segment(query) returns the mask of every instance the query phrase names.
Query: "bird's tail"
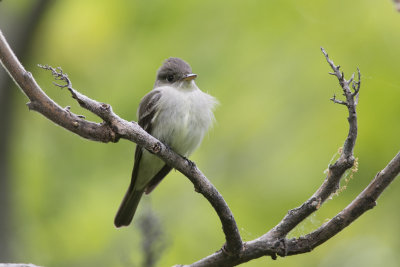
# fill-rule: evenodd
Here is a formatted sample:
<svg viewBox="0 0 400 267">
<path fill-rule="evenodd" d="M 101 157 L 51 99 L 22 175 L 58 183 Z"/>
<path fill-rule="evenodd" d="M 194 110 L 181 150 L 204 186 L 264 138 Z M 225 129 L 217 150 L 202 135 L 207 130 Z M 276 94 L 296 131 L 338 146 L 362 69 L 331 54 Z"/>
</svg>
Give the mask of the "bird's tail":
<svg viewBox="0 0 400 267">
<path fill-rule="evenodd" d="M 126 193 L 117 213 L 114 220 L 114 224 L 116 227 L 127 226 L 130 224 L 136 211 L 138 204 L 139 203 L 144 191 L 144 189 L 139 190 L 135 190 L 131 185 L 128 189 L 127 193 Z"/>
</svg>

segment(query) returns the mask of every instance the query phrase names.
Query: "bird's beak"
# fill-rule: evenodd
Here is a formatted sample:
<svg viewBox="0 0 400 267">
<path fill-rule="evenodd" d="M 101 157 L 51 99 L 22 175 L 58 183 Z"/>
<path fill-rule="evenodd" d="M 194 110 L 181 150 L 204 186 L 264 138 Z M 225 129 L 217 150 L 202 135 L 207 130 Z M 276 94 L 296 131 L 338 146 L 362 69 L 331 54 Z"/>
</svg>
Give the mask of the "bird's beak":
<svg viewBox="0 0 400 267">
<path fill-rule="evenodd" d="M 182 79 L 186 81 L 189 81 L 195 79 L 197 76 L 197 74 L 186 74 Z"/>
</svg>

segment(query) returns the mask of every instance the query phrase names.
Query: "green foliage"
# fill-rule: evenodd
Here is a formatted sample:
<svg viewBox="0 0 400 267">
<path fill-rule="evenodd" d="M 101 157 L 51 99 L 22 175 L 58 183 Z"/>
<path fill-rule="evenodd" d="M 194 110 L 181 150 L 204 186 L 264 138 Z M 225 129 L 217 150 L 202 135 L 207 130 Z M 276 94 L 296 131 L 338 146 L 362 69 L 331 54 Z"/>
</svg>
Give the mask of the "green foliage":
<svg viewBox="0 0 400 267">
<path fill-rule="evenodd" d="M 370 0 L 339 1 L 158 1 L 83 1 L 56 1 L 43 20 L 32 47 L 34 55 L 26 66 L 49 95 L 63 106 L 72 105 L 71 111 L 93 120 L 100 120 L 77 106 L 67 91 L 51 86 L 52 76 L 35 66 L 39 63 L 62 67 L 72 80 L 74 88 L 94 99 L 111 104 L 115 112 L 127 120 L 134 120 L 139 101 L 153 86 L 156 71 L 164 59 L 174 55 L 186 59 L 199 76 L 197 80 L 199 87 L 217 97 L 221 103 L 216 112 L 217 123 L 192 158 L 223 195 L 233 211 L 245 241 L 254 239 L 278 223 L 288 210 L 299 205 L 311 195 L 324 179 L 324 172 L 332 156 L 343 143 L 348 129 L 345 108 L 328 101 L 333 94 L 342 95 L 337 80 L 327 74 L 330 69 L 318 47 L 323 46 L 335 63 L 341 65 L 347 79 L 359 66 L 362 76 L 359 108 L 359 133 L 355 153 L 359 160 L 359 170 L 347 184 L 347 189 L 327 203 L 303 225 L 293 232 L 293 236 L 300 236 L 316 228 L 346 206 L 398 151 L 400 82 L 398 72 L 400 37 L 398 30 L 400 16 L 388 1 L 378 2 Z M 129 182 L 135 145 L 123 140 L 116 144 L 103 144 L 86 141 L 54 125 L 38 114 L 27 110 L 25 95 L 19 94 L 14 103 L 14 122 L 12 130 L 12 155 L 15 250 L 17 261 L 49 266 L 137 266 L 142 262 L 138 224 L 134 222 L 131 227 L 120 229 L 113 228 L 113 218 Z M 276 260 L 261 258 L 244 266 L 373 266 L 395 266 L 398 261 L 400 216 L 397 210 L 399 185 L 396 181 L 383 195 L 377 206 L 337 236 L 311 253 Z M 168 245 L 159 263 L 160 267 L 193 262 L 219 249 L 224 242 L 219 220 L 206 200 L 196 193 L 189 181 L 178 172 L 172 172 L 144 202 L 150 202 L 163 225 Z M 142 206 L 137 215 L 145 213 Z"/>
</svg>

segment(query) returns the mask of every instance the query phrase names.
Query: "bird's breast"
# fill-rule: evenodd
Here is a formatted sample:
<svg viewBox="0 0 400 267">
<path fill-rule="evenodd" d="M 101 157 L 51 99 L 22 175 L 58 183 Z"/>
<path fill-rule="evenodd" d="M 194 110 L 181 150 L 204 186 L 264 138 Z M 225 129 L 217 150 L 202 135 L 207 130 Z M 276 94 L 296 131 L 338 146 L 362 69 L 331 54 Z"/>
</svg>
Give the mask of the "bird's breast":
<svg viewBox="0 0 400 267">
<path fill-rule="evenodd" d="M 154 118 L 152 134 L 170 147 L 175 151 L 184 156 L 189 156 L 198 146 L 214 120 L 213 111 L 216 101 L 213 97 L 205 93 L 198 89 L 190 90 L 181 90 L 170 87 L 161 87 L 162 95 L 159 101 L 156 114 Z"/>
</svg>

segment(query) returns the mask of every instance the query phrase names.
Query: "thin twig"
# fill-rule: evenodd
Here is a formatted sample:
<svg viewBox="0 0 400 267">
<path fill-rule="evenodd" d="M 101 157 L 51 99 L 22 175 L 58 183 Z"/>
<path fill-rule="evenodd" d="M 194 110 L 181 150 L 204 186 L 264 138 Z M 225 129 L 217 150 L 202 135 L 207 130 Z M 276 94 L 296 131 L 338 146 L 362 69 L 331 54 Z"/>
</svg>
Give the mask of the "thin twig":
<svg viewBox="0 0 400 267">
<path fill-rule="evenodd" d="M 346 101 L 344 101 L 336 99 L 336 94 L 334 94 L 332 98 L 329 99 L 335 103 L 340 104 L 347 106 L 348 105 Z"/>
<path fill-rule="evenodd" d="M 65 73 L 63 73 L 63 71 L 61 68 L 61 67 L 54 68 L 46 64 L 47 65 L 44 65 L 38 64 L 38 68 L 39 67 L 46 70 L 50 70 L 53 76 L 56 80 L 64 81 L 66 83 L 65 85 L 61 85 L 57 83 L 53 82 L 54 85 L 59 87 L 62 88 L 66 88 L 64 87 L 71 88 L 72 88 L 72 83 L 68 77 L 69 76 Z"/>
</svg>

